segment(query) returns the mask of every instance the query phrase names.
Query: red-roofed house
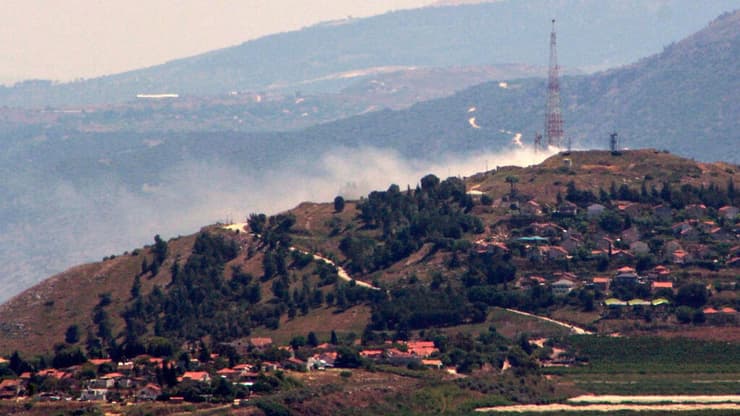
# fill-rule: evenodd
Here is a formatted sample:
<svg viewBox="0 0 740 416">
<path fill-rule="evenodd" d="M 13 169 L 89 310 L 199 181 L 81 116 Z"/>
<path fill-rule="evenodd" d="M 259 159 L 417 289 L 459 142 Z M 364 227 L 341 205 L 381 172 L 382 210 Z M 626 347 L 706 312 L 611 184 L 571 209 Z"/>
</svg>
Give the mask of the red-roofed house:
<svg viewBox="0 0 740 416">
<path fill-rule="evenodd" d="M 136 396 L 137 401 L 153 401 L 157 399 L 162 393 L 162 389 L 158 385 L 150 383 L 137 391 Z"/>
<path fill-rule="evenodd" d="M 602 291 L 602 292 L 606 292 L 608 290 L 611 279 L 607 277 L 594 277 L 592 280 L 594 287 Z"/>
<path fill-rule="evenodd" d="M 204 371 L 194 371 L 190 372 L 185 372 L 182 376 L 178 378 L 178 381 L 183 381 L 190 380 L 203 383 L 210 383 L 211 379 L 210 375 Z"/>
<path fill-rule="evenodd" d="M 377 349 L 374 349 L 370 350 L 363 350 L 359 353 L 361 357 L 371 359 L 377 359 L 382 358 L 384 354 L 384 350 Z"/>
<path fill-rule="evenodd" d="M 269 347 L 273 342 L 271 338 L 267 337 L 252 337 L 249 341 L 252 346 L 256 348 L 261 349 Z"/>
<path fill-rule="evenodd" d="M 664 289 L 673 290 L 673 283 L 671 282 L 657 281 L 653 281 L 651 287 L 653 291 Z"/>
<path fill-rule="evenodd" d="M 427 357 L 439 351 L 435 346 L 433 341 L 410 341 L 406 343 L 407 349 L 409 353 L 418 357 Z"/>
<path fill-rule="evenodd" d="M 0 382 L 0 399 L 7 399 L 14 398 L 18 396 L 22 393 L 23 388 L 23 384 L 21 379 L 5 379 Z"/>
<path fill-rule="evenodd" d="M 422 358 L 421 363 L 423 366 L 433 368 L 440 369 L 444 366 L 443 365 L 442 361 L 438 359 L 423 359 Z"/>
<path fill-rule="evenodd" d="M 96 366 L 99 366 L 103 364 L 112 363 L 112 360 L 109 358 L 106 358 L 102 359 L 91 359 L 88 361 L 92 364 Z"/>
<path fill-rule="evenodd" d="M 692 204 L 687 206 L 683 209 L 687 216 L 694 218 L 699 218 L 705 216 L 707 211 L 707 207 L 703 204 Z"/>
<path fill-rule="evenodd" d="M 238 378 L 241 374 L 241 371 L 233 369 L 228 368 L 224 368 L 222 369 L 217 371 L 217 375 L 223 378 L 230 379 L 230 380 Z"/>
<path fill-rule="evenodd" d="M 724 206 L 720 208 L 719 208 L 718 212 L 721 216 L 726 218 L 729 219 L 733 219 L 736 217 L 740 214 L 740 209 L 736 207 L 732 206 Z"/>
</svg>

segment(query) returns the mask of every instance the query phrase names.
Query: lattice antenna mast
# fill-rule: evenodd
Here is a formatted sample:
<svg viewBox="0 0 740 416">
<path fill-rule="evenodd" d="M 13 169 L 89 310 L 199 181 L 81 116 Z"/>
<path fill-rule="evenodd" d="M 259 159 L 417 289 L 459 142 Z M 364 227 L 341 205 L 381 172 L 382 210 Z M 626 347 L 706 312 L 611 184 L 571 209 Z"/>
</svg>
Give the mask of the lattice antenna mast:
<svg viewBox="0 0 740 416">
<path fill-rule="evenodd" d="M 551 146 L 561 147 L 563 143 L 563 124 L 560 101 L 559 74 L 559 68 L 557 60 L 555 18 L 552 21 L 552 30 L 550 40 L 550 55 L 548 79 L 548 94 L 546 122 L 545 128 L 548 144 Z"/>
</svg>

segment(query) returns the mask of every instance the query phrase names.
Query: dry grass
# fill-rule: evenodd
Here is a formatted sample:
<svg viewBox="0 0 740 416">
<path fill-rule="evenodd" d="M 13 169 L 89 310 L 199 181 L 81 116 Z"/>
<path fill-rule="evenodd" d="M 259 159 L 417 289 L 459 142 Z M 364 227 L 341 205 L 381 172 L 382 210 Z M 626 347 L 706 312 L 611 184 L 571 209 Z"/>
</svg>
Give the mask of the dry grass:
<svg viewBox="0 0 740 416">
<path fill-rule="evenodd" d="M 353 307 L 341 313 L 337 313 L 335 308 L 323 308 L 310 310 L 306 316 L 298 316 L 293 319 L 288 319 L 286 315 L 281 318 L 280 328 L 276 330 L 270 330 L 266 328 L 257 328 L 251 333 L 255 336 L 271 336 L 275 342 L 283 344 L 287 343 L 295 336 L 300 335 L 304 336 L 313 331 L 323 341 L 328 341 L 332 330 L 336 331 L 338 334 L 354 332 L 359 337 L 370 320 L 370 308 L 362 305 Z"/>
<path fill-rule="evenodd" d="M 135 276 L 140 272 L 142 260 L 146 259 L 151 263 L 152 257 L 148 250 L 144 249 L 137 255 L 122 255 L 109 260 L 78 266 L 56 275 L 21 293 L 0 307 L 0 354 L 6 355 L 15 350 L 21 350 L 27 355 L 49 352 L 55 343 L 64 341 L 64 333 L 71 324 L 78 324 L 84 337 L 87 327 L 92 325 L 92 310 L 99 301 L 98 294 L 111 293 L 112 303 L 106 308 L 114 325 L 114 333 L 125 325 L 120 317 L 120 313 L 131 298 L 130 291 Z M 179 254 L 183 262 L 190 253 L 194 239 L 192 236 L 169 241 L 170 255 L 160 269 L 160 273 L 156 277 L 142 276 L 142 293 L 149 293 L 155 285 L 165 286 L 171 279 L 170 266 Z"/>
</svg>

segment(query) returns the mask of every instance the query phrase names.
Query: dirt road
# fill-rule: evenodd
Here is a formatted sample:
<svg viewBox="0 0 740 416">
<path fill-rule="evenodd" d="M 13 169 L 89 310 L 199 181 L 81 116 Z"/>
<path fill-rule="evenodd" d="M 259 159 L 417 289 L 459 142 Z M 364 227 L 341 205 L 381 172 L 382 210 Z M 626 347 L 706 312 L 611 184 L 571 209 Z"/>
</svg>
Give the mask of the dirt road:
<svg viewBox="0 0 740 416">
<path fill-rule="evenodd" d="M 573 333 L 578 334 L 584 334 L 591 335 L 594 333 L 592 332 L 577 326 L 560 321 L 555 320 L 550 318 L 512 309 L 506 308 L 506 310 L 515 313 L 522 315 L 531 317 L 542 320 L 564 327 L 569 328 Z"/>
</svg>

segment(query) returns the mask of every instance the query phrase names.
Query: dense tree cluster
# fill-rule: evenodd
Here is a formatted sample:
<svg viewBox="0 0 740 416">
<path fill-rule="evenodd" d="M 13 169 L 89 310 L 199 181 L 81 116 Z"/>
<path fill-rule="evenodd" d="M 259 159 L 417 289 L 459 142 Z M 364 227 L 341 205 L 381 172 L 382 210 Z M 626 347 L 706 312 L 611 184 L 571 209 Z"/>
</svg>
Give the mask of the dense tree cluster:
<svg viewBox="0 0 740 416">
<path fill-rule="evenodd" d="M 397 185 L 390 186 L 388 190 L 372 192 L 358 204 L 359 216 L 366 228 L 381 230 L 380 236 L 374 237 L 348 235 L 341 242 L 340 248 L 345 256 L 350 260 L 349 267 L 353 272 L 367 272 L 382 269 L 406 257 L 428 242 L 439 242 L 451 239 L 459 239 L 466 233 L 480 233 L 485 230 L 479 218 L 466 213 L 474 205 L 471 197 L 466 194 L 463 181 L 458 178 L 450 178 L 441 182 L 435 175 L 428 175 L 421 179 L 421 186 L 413 190 L 401 191 Z"/>
</svg>

